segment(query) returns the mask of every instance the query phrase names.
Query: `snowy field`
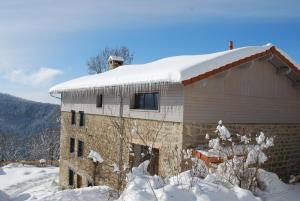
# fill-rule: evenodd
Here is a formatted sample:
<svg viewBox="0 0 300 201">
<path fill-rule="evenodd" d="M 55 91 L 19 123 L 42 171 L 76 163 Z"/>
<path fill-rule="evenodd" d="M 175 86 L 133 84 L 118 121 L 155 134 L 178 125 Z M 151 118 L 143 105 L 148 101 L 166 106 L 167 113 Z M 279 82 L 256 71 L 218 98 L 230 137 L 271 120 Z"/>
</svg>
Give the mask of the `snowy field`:
<svg viewBox="0 0 300 201">
<path fill-rule="evenodd" d="M 129 182 L 125 190 L 121 195 L 118 201 L 146 201 L 150 200 L 169 201 L 212 201 L 216 200 L 231 201 L 255 201 L 259 200 L 274 201 L 298 201 L 300 197 L 300 184 L 294 185 L 287 185 L 283 183 L 273 174 L 265 172 L 263 175 L 265 178 L 267 187 L 264 192 L 259 192 L 260 198 L 256 197 L 249 191 L 236 187 L 225 187 L 215 181 L 214 175 L 210 175 L 203 180 L 191 176 L 189 171 L 183 173 L 175 177 L 171 178 L 166 182 L 156 176 L 152 177 L 144 173 L 145 167 L 135 168 L 129 178 Z M 58 180 L 58 167 L 44 167 L 24 166 L 20 164 L 11 164 L 0 168 L 0 201 L 31 201 L 35 200 L 44 201 L 105 201 L 117 199 L 115 194 L 110 188 L 105 186 L 93 187 L 71 190 L 60 190 L 57 184 Z"/>
<path fill-rule="evenodd" d="M 58 177 L 59 169 L 56 167 L 38 167 L 19 164 L 10 164 L 1 168 L 0 169 L 0 201 L 59 201 L 57 200 L 64 201 L 106 201 L 113 200 L 117 197 L 111 197 L 116 194 L 111 195 L 111 189 L 105 186 L 71 190 L 67 190 L 61 191 L 58 185 Z"/>
</svg>

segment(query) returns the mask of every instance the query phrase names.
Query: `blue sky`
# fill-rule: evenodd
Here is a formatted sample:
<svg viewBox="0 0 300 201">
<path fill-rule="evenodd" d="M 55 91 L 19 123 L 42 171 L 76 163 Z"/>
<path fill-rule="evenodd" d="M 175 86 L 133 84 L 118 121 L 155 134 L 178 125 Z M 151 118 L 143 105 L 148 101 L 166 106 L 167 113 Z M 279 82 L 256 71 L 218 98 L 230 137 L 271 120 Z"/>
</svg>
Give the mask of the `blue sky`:
<svg viewBox="0 0 300 201">
<path fill-rule="evenodd" d="M 75 0 L 46 0 L 8 1 L 0 0 L 0 92 L 8 93 L 32 100 L 46 102 L 57 102 L 57 100 L 49 96 L 48 89 L 54 84 L 87 74 L 86 62 L 89 57 L 95 55 L 105 47 L 128 46 L 135 54 L 133 63 L 143 63 L 169 56 L 188 54 L 200 54 L 226 50 L 229 40 L 233 40 L 236 47 L 252 45 L 262 45 L 270 42 L 284 50 L 300 64 L 300 1 L 296 0 L 248 0 L 162 0 L 112 0 L 108 1 L 94 0 L 79 1 Z"/>
</svg>

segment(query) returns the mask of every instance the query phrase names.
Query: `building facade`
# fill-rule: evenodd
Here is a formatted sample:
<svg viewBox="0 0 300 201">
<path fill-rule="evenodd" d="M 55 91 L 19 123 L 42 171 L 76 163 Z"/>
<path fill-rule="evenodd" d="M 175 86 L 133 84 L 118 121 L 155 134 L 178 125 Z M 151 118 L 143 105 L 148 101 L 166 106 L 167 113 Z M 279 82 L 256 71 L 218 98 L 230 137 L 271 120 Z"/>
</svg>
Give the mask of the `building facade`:
<svg viewBox="0 0 300 201">
<path fill-rule="evenodd" d="M 105 91 L 105 85 L 90 92 L 88 88 L 65 89 L 63 84 L 51 90 L 61 93 L 62 126 L 61 139 L 60 174 L 60 184 L 67 188 L 71 186 L 79 187 L 84 186 L 106 184 L 118 189 L 123 176 L 121 172 L 128 167 L 136 166 L 147 158 L 148 148 L 152 148 L 155 156 L 148 170 L 152 174 L 157 174 L 164 177 L 170 176 L 184 170 L 180 154 L 181 150 L 207 144 L 205 137 L 206 133 L 213 133 L 217 123 L 221 118 L 231 133 L 249 134 L 256 134 L 261 130 L 268 136 L 275 136 L 275 146 L 270 149 L 268 153 L 270 159 L 266 165 L 267 170 L 276 172 L 281 178 L 286 179 L 291 175 L 300 173 L 300 91 L 299 87 L 300 75 L 298 67 L 272 46 L 255 52 L 250 51 L 245 53 L 243 49 L 226 51 L 226 55 L 236 59 L 227 64 L 223 54 L 214 58 L 214 68 L 196 76 L 174 83 L 161 83 L 151 86 L 130 88 L 122 87 L 118 88 L 108 87 Z M 98 151 L 105 162 L 96 164 L 88 158 L 90 150 Z M 115 170 L 115 164 L 122 164 L 123 167 L 119 167 L 120 172 Z M 199 64 L 210 65 L 206 59 Z M 124 133 L 120 139 L 120 126 Z M 222 65 L 217 62 L 220 58 L 224 61 Z M 196 65 L 190 65 L 190 69 Z"/>
</svg>

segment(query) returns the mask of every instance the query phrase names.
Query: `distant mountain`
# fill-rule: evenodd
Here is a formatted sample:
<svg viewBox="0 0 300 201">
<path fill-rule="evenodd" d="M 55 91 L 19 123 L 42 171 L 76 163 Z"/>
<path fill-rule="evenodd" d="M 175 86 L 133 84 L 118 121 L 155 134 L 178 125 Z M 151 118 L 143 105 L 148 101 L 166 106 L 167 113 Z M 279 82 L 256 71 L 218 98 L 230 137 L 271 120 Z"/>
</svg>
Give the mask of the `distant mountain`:
<svg viewBox="0 0 300 201">
<path fill-rule="evenodd" d="M 48 128 L 59 127 L 60 123 L 59 121 L 60 117 L 60 106 L 58 105 L 31 101 L 20 98 L 6 94 L 0 93 L 0 131 L 9 134 L 26 136 L 27 137 L 37 134 L 42 131 Z"/>
</svg>

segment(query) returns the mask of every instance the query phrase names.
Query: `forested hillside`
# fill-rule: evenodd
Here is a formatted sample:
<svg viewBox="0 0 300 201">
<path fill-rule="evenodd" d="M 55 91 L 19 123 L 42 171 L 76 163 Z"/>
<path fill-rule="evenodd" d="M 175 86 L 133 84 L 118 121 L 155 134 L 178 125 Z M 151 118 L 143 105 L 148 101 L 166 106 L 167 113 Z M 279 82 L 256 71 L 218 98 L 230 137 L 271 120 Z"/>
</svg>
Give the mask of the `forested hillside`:
<svg viewBox="0 0 300 201">
<path fill-rule="evenodd" d="M 59 105 L 50 104 L 31 101 L 5 94 L 0 93 L 0 156 L 0 160 L 20 160 L 44 158 L 55 159 L 58 157 L 59 143 L 60 113 L 60 109 Z"/>
</svg>

